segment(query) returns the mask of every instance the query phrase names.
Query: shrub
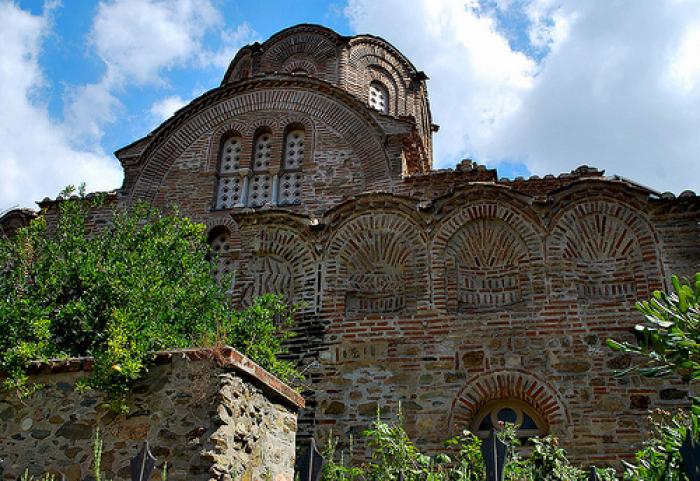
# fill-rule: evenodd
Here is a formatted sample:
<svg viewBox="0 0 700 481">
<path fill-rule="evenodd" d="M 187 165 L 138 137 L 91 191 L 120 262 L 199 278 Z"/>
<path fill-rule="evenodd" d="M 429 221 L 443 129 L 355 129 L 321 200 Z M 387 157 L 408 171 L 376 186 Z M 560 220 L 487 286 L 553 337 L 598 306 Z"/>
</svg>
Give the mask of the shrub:
<svg viewBox="0 0 700 481">
<path fill-rule="evenodd" d="M 609 339 L 608 346 L 614 350 L 637 355 L 638 362 L 616 375 L 622 376 L 630 372 L 637 372 L 643 376 L 656 377 L 677 374 L 687 381 L 700 380 L 700 272 L 691 280 L 680 281 L 677 276 L 672 277 L 673 290 L 669 293 L 655 291 L 651 299 L 637 303 L 637 309 L 644 315 L 645 321 L 634 327 L 638 343 L 620 342 Z M 695 397 L 689 410 L 679 412 L 673 416 L 667 415 L 664 420 L 652 422 L 652 432 L 643 449 L 636 454 L 635 463 L 625 463 L 625 480 L 683 481 L 688 479 L 681 467 L 680 447 L 688 436 L 697 437 L 700 433 L 700 401 Z"/>
<path fill-rule="evenodd" d="M 690 425 L 692 421 L 690 413 L 686 411 L 680 411 L 672 416 L 668 413 L 659 412 L 655 413 L 660 419 L 650 418 L 652 429 L 649 439 L 641 450 L 636 453 L 634 463 L 624 462 L 624 479 L 631 481 L 641 480 L 650 481 L 684 481 L 688 479 L 682 469 L 682 465 L 680 448 L 686 436 L 690 434 Z"/>
<path fill-rule="evenodd" d="M 295 374 L 293 365 L 276 357 L 284 352 L 283 343 L 291 334 L 289 328 L 292 312 L 277 296 L 269 295 L 257 299 L 249 309 L 237 313 L 231 306 L 229 297 L 212 276 L 205 227 L 175 213 L 166 215 L 144 204 L 116 211 L 109 225 L 97 230 L 90 228 L 89 213 L 103 202 L 102 198 L 86 199 L 81 189 L 80 197 L 59 201 L 56 227 L 50 230 L 45 217 L 40 216 L 10 240 L 0 240 L 0 356 L 0 369 L 6 373 L 5 387 L 17 387 L 23 395 L 33 388 L 27 384 L 26 367 L 31 360 L 71 356 L 95 356 L 94 371 L 80 383 L 83 388 L 96 388 L 104 391 L 112 408 L 125 411 L 129 387 L 145 372 L 152 351 L 175 348 L 231 344 L 285 381 Z"/>
<path fill-rule="evenodd" d="M 608 346 L 615 350 L 641 355 L 641 362 L 618 374 L 623 375 L 630 371 L 636 371 L 645 376 L 662 376 L 675 372 L 687 380 L 700 378 L 700 272 L 692 280 L 680 281 L 677 276 L 672 277 L 673 291 L 668 294 L 657 290 L 651 299 L 637 303 L 637 309 L 643 314 L 646 322 L 636 325 L 637 344 L 608 340 Z"/>
<path fill-rule="evenodd" d="M 399 481 L 400 472 L 405 481 L 482 481 L 486 479 L 486 471 L 481 451 L 481 440 L 469 431 L 464 431 L 457 436 L 445 442 L 446 451 L 433 456 L 428 456 L 418 451 L 405 430 L 400 412 L 396 422 L 384 422 L 379 416 L 363 434 L 367 445 L 371 452 L 371 459 L 367 462 L 353 465 L 353 443 L 350 439 L 350 454 L 346 460 L 343 452 L 337 453 L 338 440 L 331 436 L 324 454 L 327 461 L 322 472 L 322 481 Z M 504 480 L 509 481 L 588 481 L 588 472 L 571 464 L 566 457 L 565 451 L 559 446 L 557 437 L 531 438 L 532 448 L 528 457 L 518 454 L 517 426 L 506 423 L 498 434 L 499 438 L 509 446 L 508 460 L 504 469 Z M 616 481 L 615 469 L 610 468 L 596 470 L 602 481 Z"/>
</svg>

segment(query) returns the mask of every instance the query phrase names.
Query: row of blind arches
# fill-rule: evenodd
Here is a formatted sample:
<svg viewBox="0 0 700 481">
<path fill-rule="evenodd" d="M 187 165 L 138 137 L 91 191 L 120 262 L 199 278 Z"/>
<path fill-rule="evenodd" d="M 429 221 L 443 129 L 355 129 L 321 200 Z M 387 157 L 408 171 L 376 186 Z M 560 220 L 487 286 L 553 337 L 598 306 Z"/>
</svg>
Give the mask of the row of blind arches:
<svg viewBox="0 0 700 481">
<path fill-rule="evenodd" d="M 222 145 L 219 162 L 216 209 L 225 209 L 237 207 L 261 207 L 265 205 L 292 205 L 301 203 L 302 181 L 302 168 L 305 150 L 304 139 L 305 132 L 302 127 L 287 128 L 284 138 L 282 161 L 279 169 L 272 168 L 272 133 L 270 129 L 259 129 L 254 139 L 250 162 L 243 166 L 243 137 L 236 133 L 227 136 Z"/>
</svg>

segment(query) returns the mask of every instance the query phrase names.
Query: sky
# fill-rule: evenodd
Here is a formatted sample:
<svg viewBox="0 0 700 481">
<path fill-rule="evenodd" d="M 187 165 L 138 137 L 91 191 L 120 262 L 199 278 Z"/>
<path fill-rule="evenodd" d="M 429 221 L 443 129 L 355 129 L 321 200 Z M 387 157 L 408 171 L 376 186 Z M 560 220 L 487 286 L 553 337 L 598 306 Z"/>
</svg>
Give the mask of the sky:
<svg viewBox="0 0 700 481">
<path fill-rule="evenodd" d="M 54 196 L 67 185 L 85 182 L 89 191 L 119 189 L 123 175 L 113 152 L 147 134 L 184 104 L 218 85 L 230 61 L 241 46 L 266 39 L 279 30 L 298 23 L 319 23 L 344 34 L 371 33 L 387 39 L 429 76 L 428 87 L 434 122 L 442 127 L 434 137 L 435 168 L 448 168 L 468 157 L 497 170 L 502 177 L 556 174 L 587 164 L 662 191 L 700 190 L 700 0 L 306 0 L 302 1 L 180 0 L 0 0 L 0 212 L 15 207 L 35 207 L 35 201 Z"/>
</svg>

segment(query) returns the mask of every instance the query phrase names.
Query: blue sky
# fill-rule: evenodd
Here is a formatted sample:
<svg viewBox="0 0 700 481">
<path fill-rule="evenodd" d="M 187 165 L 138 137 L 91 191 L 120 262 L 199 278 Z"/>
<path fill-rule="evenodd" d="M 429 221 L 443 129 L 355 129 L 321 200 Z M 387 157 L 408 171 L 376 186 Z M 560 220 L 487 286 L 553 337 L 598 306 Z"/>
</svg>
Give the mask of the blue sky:
<svg viewBox="0 0 700 481">
<path fill-rule="evenodd" d="M 65 184 L 86 181 L 92 191 L 118 188 L 122 173 L 111 152 L 147 134 L 177 108 L 219 84 L 228 63 L 240 46 L 260 40 L 296 23 L 320 23 L 347 35 L 364 32 L 380 35 L 394 44 L 430 76 L 429 87 L 434 120 L 442 128 L 435 138 L 436 168 L 450 167 L 466 156 L 498 169 L 501 176 L 558 174 L 588 163 L 662 190 L 700 189 L 700 3 L 695 0 L 591 0 L 585 3 L 565 0 L 339 0 L 335 1 L 135 0 L 0 0 L 0 44 L 0 104 L 5 106 L 0 122 L 0 211 L 17 205 L 30 207 L 44 196 L 54 196 Z"/>
</svg>

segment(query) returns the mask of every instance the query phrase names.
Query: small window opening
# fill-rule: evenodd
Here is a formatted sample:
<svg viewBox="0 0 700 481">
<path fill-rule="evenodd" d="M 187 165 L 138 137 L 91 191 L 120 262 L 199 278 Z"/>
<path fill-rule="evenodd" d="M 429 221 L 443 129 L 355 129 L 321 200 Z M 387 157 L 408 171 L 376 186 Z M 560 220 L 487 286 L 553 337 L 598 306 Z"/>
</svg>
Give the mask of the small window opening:
<svg viewBox="0 0 700 481">
<path fill-rule="evenodd" d="M 375 81 L 370 84 L 369 91 L 369 106 L 374 109 L 382 113 L 387 114 L 388 112 L 388 93 L 385 87 L 380 83 Z"/>
<path fill-rule="evenodd" d="M 501 430 L 506 422 L 517 425 L 517 436 L 524 445 L 529 439 L 536 436 L 544 436 L 547 432 L 547 428 L 546 424 L 540 415 L 524 402 L 513 399 L 507 400 L 500 400 L 487 403 L 474 418 L 472 423 L 471 430 L 479 437 L 483 439 L 487 438 L 492 429 Z"/>
</svg>

